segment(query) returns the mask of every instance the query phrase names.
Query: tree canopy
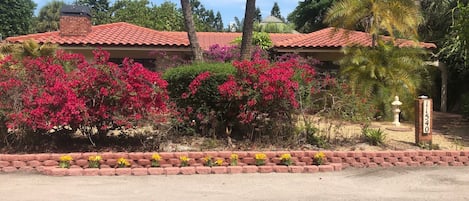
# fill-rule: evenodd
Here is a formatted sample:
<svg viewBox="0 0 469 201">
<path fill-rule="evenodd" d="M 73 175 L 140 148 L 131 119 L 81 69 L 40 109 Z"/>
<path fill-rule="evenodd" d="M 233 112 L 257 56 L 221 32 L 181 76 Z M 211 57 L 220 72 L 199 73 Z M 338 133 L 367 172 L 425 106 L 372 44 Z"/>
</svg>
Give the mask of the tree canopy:
<svg viewBox="0 0 469 201">
<path fill-rule="evenodd" d="M 331 26 L 349 29 L 353 30 L 357 29 L 357 25 L 361 26 L 365 31 L 375 36 L 379 36 L 381 34 L 388 34 L 393 38 L 399 37 L 408 38 L 416 40 L 418 39 L 417 27 L 422 23 L 423 19 L 420 11 L 420 7 L 416 4 L 414 0 L 397 0 L 387 1 L 365 0 L 337 0 L 327 12 L 325 22 L 329 23 Z"/>
<path fill-rule="evenodd" d="M 297 6 L 293 12 L 288 15 L 288 21 L 293 23 L 295 26 L 295 30 L 300 31 L 298 32 L 308 33 L 319 30 L 328 26 L 323 22 L 324 18 L 327 11 L 332 4 L 334 0 L 306 0 L 304 1 L 299 1 Z"/>
<path fill-rule="evenodd" d="M 111 9 L 111 5 L 109 1 L 107 0 L 79 0 L 75 2 L 78 5 L 87 6 L 91 8 L 92 16 L 93 16 L 92 20 L 93 24 L 97 25 L 102 24 L 110 23 L 111 21 L 112 16 Z"/>
<path fill-rule="evenodd" d="M 0 3 L 0 32 L 1 38 L 5 38 L 11 36 L 27 34 L 32 32 L 32 26 L 34 9 L 36 8 L 36 4 L 31 0 L 2 0 L 2 3 Z"/>
<path fill-rule="evenodd" d="M 280 19 L 284 22 L 285 22 L 285 18 L 281 15 L 280 8 L 277 2 L 274 2 L 274 4 L 271 10 L 270 15 L 276 17 Z"/>
<path fill-rule="evenodd" d="M 60 13 L 62 7 L 65 3 L 62 1 L 52 1 L 48 3 L 45 6 L 40 9 L 39 14 L 37 19 L 38 21 L 36 29 L 37 32 L 45 32 L 56 31 L 59 29 Z"/>
</svg>

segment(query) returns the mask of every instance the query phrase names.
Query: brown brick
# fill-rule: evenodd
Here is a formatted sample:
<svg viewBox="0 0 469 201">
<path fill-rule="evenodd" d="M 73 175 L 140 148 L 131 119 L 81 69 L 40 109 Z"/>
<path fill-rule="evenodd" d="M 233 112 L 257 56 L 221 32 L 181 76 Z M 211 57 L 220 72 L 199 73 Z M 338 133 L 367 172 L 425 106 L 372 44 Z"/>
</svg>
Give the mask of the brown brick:
<svg viewBox="0 0 469 201">
<path fill-rule="evenodd" d="M 419 167 L 420 166 L 420 162 L 413 161 L 406 163 L 409 165 L 407 166 L 414 167 Z"/>
<path fill-rule="evenodd" d="M 277 173 L 288 173 L 289 171 L 289 170 L 288 166 L 273 166 L 273 171 Z"/>
<path fill-rule="evenodd" d="M 203 152 L 188 152 L 187 154 L 189 155 L 186 155 L 190 158 L 193 158 L 195 160 L 199 159 L 204 157 L 204 156 Z"/>
<path fill-rule="evenodd" d="M 35 167 L 42 166 L 42 163 L 36 160 L 31 160 L 33 161 L 28 161 L 27 164 L 28 166 Z"/>
<path fill-rule="evenodd" d="M 454 159 L 456 159 L 456 161 L 461 162 L 468 162 L 469 161 L 469 157 L 467 156 L 458 156 Z"/>
<path fill-rule="evenodd" d="M 218 157 L 218 152 L 216 151 L 205 151 L 204 153 L 203 151 L 204 158 L 205 156 Z"/>
<path fill-rule="evenodd" d="M 294 173 L 303 173 L 304 171 L 304 166 L 289 166 L 289 172 Z"/>
<path fill-rule="evenodd" d="M 247 164 L 250 165 L 254 165 L 255 163 L 255 159 L 252 157 L 247 157 L 245 158 L 244 159 L 243 157 L 242 162 Z"/>
<path fill-rule="evenodd" d="M 328 160 L 332 163 L 341 163 L 342 162 L 342 158 L 338 157 L 333 157 Z"/>
<path fill-rule="evenodd" d="M 48 173 L 50 174 L 48 175 L 55 176 L 67 176 L 68 174 L 68 169 L 60 168 L 52 168 Z"/>
<path fill-rule="evenodd" d="M 346 158 L 347 156 L 347 152 L 341 151 L 336 151 L 338 152 L 334 152 L 334 157 Z"/>
<path fill-rule="evenodd" d="M 403 157 L 399 159 L 399 162 L 403 162 L 407 163 L 412 161 L 412 158 L 410 157 Z"/>
<path fill-rule="evenodd" d="M 36 158 L 34 154 L 26 154 L 22 155 L 18 155 L 16 160 L 25 162 L 29 161 L 37 159 Z"/>
<path fill-rule="evenodd" d="M 85 36 L 90 33 L 91 33 L 91 21 L 90 17 L 81 15 L 77 16 L 61 16 L 59 21 L 60 25 L 60 35 L 65 36 Z"/>
<path fill-rule="evenodd" d="M 386 168 L 393 167 L 393 164 L 388 162 L 384 162 L 380 164 L 382 166 L 380 167 Z"/>
<path fill-rule="evenodd" d="M 129 155 L 128 159 L 135 160 L 145 159 L 144 158 L 144 153 L 142 152 L 135 152 L 133 153 L 129 153 Z"/>
<path fill-rule="evenodd" d="M 148 169 L 146 168 L 135 168 L 131 169 L 131 174 L 135 176 L 144 176 L 148 175 Z"/>
<path fill-rule="evenodd" d="M 147 167 L 151 166 L 151 161 L 147 159 L 139 159 L 138 161 L 138 165 L 139 165 L 143 167 Z"/>
<path fill-rule="evenodd" d="M 377 153 L 377 157 L 380 157 L 387 158 L 391 157 L 391 153 L 388 151 L 378 151 Z"/>
<path fill-rule="evenodd" d="M 419 151 L 418 152 L 419 156 L 425 156 L 423 157 L 432 156 L 432 152 L 427 150 L 421 150 Z"/>
<path fill-rule="evenodd" d="M 405 156 L 404 152 L 402 151 L 391 151 L 390 154 L 391 152 L 391 157 L 393 157 L 400 158 Z"/>
<path fill-rule="evenodd" d="M 247 166 L 243 166 L 243 173 L 256 173 L 258 172 L 258 168 L 257 166 L 253 166 L 249 165 Z"/>
<path fill-rule="evenodd" d="M 211 168 L 209 167 L 199 166 L 201 167 L 195 167 L 196 169 L 196 173 L 199 174 L 210 174 L 211 172 Z"/>
<path fill-rule="evenodd" d="M 43 165 L 46 166 L 58 166 L 58 162 L 54 160 L 47 160 L 43 162 Z"/>
<path fill-rule="evenodd" d="M 429 167 L 434 166 L 434 162 L 430 161 L 426 161 L 421 164 L 424 166 L 425 166 Z"/>
<path fill-rule="evenodd" d="M 448 162 L 440 161 L 436 163 L 438 164 L 436 165 L 443 166 L 449 166 L 449 163 Z"/>
<path fill-rule="evenodd" d="M 7 167 L 11 165 L 11 163 L 7 161 L 0 161 L 0 168 Z"/>
<path fill-rule="evenodd" d="M 20 167 L 19 170 L 20 172 L 31 173 L 36 172 L 36 169 L 32 167 L 28 166 L 22 166 L 24 167 Z"/>
<path fill-rule="evenodd" d="M 452 166 L 463 166 L 465 165 L 461 162 L 450 162 L 449 165 Z"/>
<path fill-rule="evenodd" d="M 192 175 L 196 173 L 196 167 L 181 167 L 180 170 L 181 174 L 186 175 Z"/>
<path fill-rule="evenodd" d="M 314 173 L 319 172 L 319 168 L 318 166 L 310 165 L 309 166 L 305 166 L 304 168 L 304 172 L 307 173 Z"/>
<path fill-rule="evenodd" d="M 400 167 L 406 167 L 409 165 L 405 162 L 395 162 L 394 165 Z"/>
<path fill-rule="evenodd" d="M 300 157 L 298 158 L 305 157 L 305 152 L 303 151 L 291 151 L 290 154 L 291 152 L 291 156 L 296 157 Z"/>
<path fill-rule="evenodd" d="M 158 154 L 164 159 L 170 159 L 174 158 L 174 153 L 170 152 L 162 152 Z"/>
<path fill-rule="evenodd" d="M 103 160 L 116 159 L 114 156 L 114 153 L 112 152 L 105 152 L 98 154 L 101 156 Z M 86 160 L 88 159 L 87 157 Z"/>
<path fill-rule="evenodd" d="M 164 173 L 164 168 L 148 168 L 148 171 L 150 175 L 163 175 Z"/>
<path fill-rule="evenodd" d="M 273 167 L 271 166 L 259 166 L 258 168 L 258 172 L 261 173 L 272 173 L 273 171 Z"/>
<path fill-rule="evenodd" d="M 83 173 L 84 169 L 80 168 L 72 168 L 68 169 L 68 175 L 71 176 L 83 176 Z"/>
<path fill-rule="evenodd" d="M 127 176 L 132 175 L 132 169 L 130 168 L 117 168 L 115 169 L 116 175 L 121 176 L 125 176 L 123 175 Z"/>
<path fill-rule="evenodd" d="M 332 163 L 329 165 L 333 166 L 335 172 L 336 171 L 341 171 L 343 168 L 342 163 Z"/>
<path fill-rule="evenodd" d="M 82 173 L 83 173 L 83 176 L 98 176 L 99 174 L 100 169 L 96 168 L 87 168 L 85 169 L 84 169 Z"/>
<path fill-rule="evenodd" d="M 376 168 L 380 166 L 377 164 L 377 163 L 371 162 L 365 165 L 369 168 Z"/>
<path fill-rule="evenodd" d="M 83 159 L 81 159 L 76 161 L 75 160 L 75 164 L 81 167 L 88 167 L 88 161 Z"/>
<path fill-rule="evenodd" d="M 415 157 L 419 155 L 418 151 L 404 151 L 404 156 L 407 157 Z"/>
<path fill-rule="evenodd" d="M 230 174 L 238 174 L 243 172 L 243 168 L 240 166 L 231 166 L 227 167 L 227 172 Z"/>
<path fill-rule="evenodd" d="M 117 159 L 107 159 L 104 164 L 105 164 L 111 167 L 116 167 L 117 161 Z M 88 161 L 86 165 L 87 167 L 88 163 Z"/>
<path fill-rule="evenodd" d="M 12 161 L 12 166 L 18 168 L 22 167 L 27 166 L 26 162 L 20 161 Z"/>
<path fill-rule="evenodd" d="M 226 167 L 222 166 L 217 166 L 219 167 L 212 167 L 211 169 L 211 173 L 216 174 L 226 174 L 228 172 Z"/>
<path fill-rule="evenodd" d="M 230 151 L 219 151 L 218 153 L 218 157 L 224 158 L 225 159 L 229 159 L 231 156 L 232 152 Z"/>
</svg>

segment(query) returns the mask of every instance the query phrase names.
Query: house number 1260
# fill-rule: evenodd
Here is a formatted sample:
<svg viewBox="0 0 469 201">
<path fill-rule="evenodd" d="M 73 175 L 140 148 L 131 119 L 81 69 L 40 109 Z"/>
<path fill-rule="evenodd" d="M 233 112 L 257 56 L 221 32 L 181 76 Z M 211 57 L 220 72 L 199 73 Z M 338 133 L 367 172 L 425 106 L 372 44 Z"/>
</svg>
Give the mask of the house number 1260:
<svg viewBox="0 0 469 201">
<path fill-rule="evenodd" d="M 425 134 L 429 134 L 430 132 L 431 112 L 431 107 L 430 100 L 424 100 L 423 103 L 423 133 Z"/>
</svg>

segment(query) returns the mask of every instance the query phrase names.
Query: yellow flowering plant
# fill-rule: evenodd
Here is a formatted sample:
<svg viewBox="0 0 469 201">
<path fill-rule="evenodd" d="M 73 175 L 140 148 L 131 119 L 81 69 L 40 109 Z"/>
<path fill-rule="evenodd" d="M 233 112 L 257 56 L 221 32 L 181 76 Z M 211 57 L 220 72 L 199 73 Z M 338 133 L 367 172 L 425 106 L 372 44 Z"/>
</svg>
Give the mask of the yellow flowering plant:
<svg viewBox="0 0 469 201">
<path fill-rule="evenodd" d="M 180 157 L 181 167 L 185 167 L 189 165 L 189 161 L 190 159 L 186 156 L 182 156 Z"/>
<path fill-rule="evenodd" d="M 117 165 L 120 169 L 121 168 L 129 167 L 131 164 L 127 159 L 123 158 L 119 158 L 117 161 Z"/>
<path fill-rule="evenodd" d="M 260 166 L 265 165 L 265 160 L 266 162 L 267 156 L 263 153 L 257 153 L 259 154 L 255 154 L 255 162 L 257 166 Z"/>
<path fill-rule="evenodd" d="M 291 156 L 290 154 L 282 154 L 280 158 L 282 164 L 288 166 L 292 165 Z"/>
<path fill-rule="evenodd" d="M 213 162 L 213 158 L 210 156 L 208 155 L 203 158 L 204 164 L 206 166 L 212 167 L 214 165 Z"/>
<path fill-rule="evenodd" d="M 223 159 L 217 159 L 214 164 L 216 166 L 222 166 L 224 161 Z"/>
<path fill-rule="evenodd" d="M 231 154 L 230 159 L 230 165 L 233 166 L 237 166 L 238 164 L 239 156 L 236 154 Z"/>
<path fill-rule="evenodd" d="M 324 164 L 325 160 L 324 162 L 326 156 L 325 155 L 323 152 L 318 152 L 320 153 L 316 153 L 313 158 L 313 164 L 317 165 L 321 165 Z"/>
<path fill-rule="evenodd" d="M 101 156 L 97 155 L 93 155 L 95 156 L 89 156 L 88 160 L 88 164 L 89 168 L 100 168 L 100 161 L 102 160 Z"/>
<path fill-rule="evenodd" d="M 156 153 L 152 155 L 152 161 L 151 159 L 152 163 L 151 166 L 154 167 L 160 167 L 160 162 L 162 158 L 161 157 L 158 153 Z"/>
<path fill-rule="evenodd" d="M 71 164 L 69 163 L 74 159 L 69 155 L 64 155 L 60 157 L 59 162 L 59 167 L 62 168 L 70 168 Z"/>
</svg>

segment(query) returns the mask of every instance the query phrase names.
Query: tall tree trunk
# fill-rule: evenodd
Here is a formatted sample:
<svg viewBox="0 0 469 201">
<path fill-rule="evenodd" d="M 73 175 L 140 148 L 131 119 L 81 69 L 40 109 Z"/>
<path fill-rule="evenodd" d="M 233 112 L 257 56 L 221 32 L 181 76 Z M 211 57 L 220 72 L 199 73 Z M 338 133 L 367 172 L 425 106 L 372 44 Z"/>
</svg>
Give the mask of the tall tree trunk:
<svg viewBox="0 0 469 201">
<path fill-rule="evenodd" d="M 438 67 L 441 71 L 441 100 L 440 111 L 443 112 L 447 112 L 447 93 L 448 75 L 448 70 L 445 64 L 443 63 L 439 63 Z"/>
<path fill-rule="evenodd" d="M 249 60 L 251 57 L 252 42 L 253 32 L 253 25 L 255 14 L 255 9 L 256 11 L 255 4 L 255 0 L 247 0 L 246 5 L 244 22 L 243 29 L 243 33 L 241 47 L 241 60 Z"/>
<path fill-rule="evenodd" d="M 181 3 L 185 24 L 186 29 L 190 43 L 191 49 L 193 53 L 195 62 L 199 62 L 203 61 L 203 53 L 201 48 L 199 44 L 195 29 L 194 22 L 192 14 L 191 7 L 189 0 L 181 0 Z"/>
</svg>

